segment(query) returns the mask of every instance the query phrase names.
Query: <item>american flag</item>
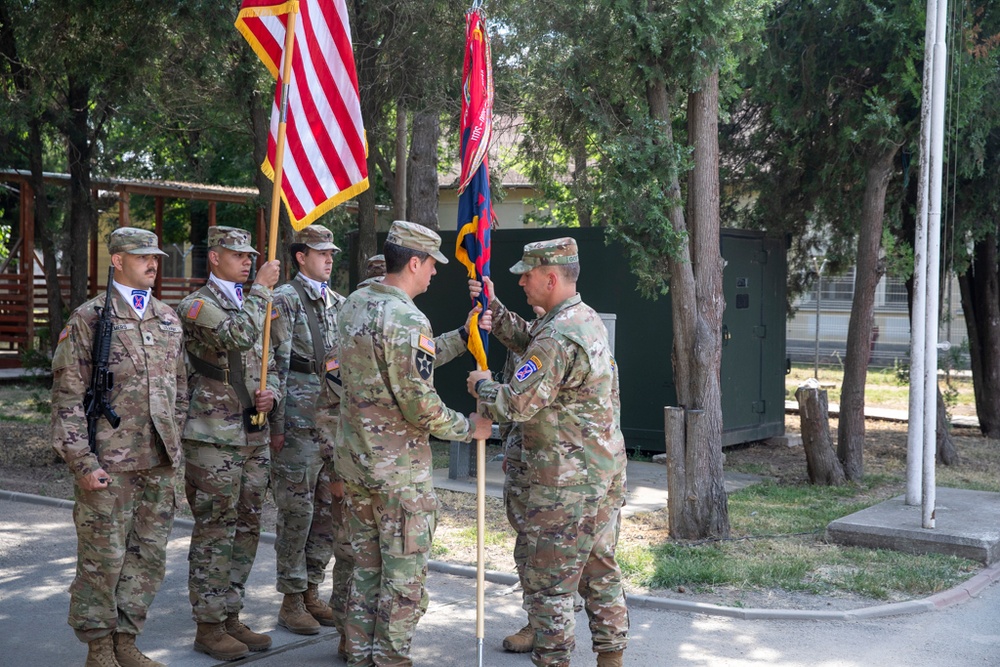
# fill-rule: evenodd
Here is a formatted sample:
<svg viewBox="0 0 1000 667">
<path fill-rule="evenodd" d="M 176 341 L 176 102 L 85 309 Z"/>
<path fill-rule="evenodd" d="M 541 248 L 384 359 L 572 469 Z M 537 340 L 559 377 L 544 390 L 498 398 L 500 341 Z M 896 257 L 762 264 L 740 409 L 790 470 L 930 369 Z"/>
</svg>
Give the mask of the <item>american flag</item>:
<svg viewBox="0 0 1000 667">
<path fill-rule="evenodd" d="M 366 148 L 348 15 L 345 0 L 301 0 L 297 3 L 268 0 L 243 0 L 235 25 L 277 81 L 272 111 L 267 158 L 260 168 L 273 181 L 282 90 L 281 69 L 288 14 L 298 4 L 291 74 L 288 88 L 287 133 L 281 188 L 281 194 L 294 229 L 302 229 L 326 212 L 368 188 Z"/>
</svg>

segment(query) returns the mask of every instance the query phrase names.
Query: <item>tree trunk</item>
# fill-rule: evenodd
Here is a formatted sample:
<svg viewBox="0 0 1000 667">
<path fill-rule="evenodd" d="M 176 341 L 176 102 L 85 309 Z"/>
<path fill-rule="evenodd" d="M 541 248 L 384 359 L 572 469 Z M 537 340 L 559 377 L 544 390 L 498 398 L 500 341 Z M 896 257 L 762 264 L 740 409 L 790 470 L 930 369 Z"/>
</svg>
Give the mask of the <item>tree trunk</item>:
<svg viewBox="0 0 1000 667">
<path fill-rule="evenodd" d="M 806 454 L 808 476 L 811 484 L 840 486 L 845 483 L 846 479 L 843 468 L 833 447 L 829 429 L 828 396 L 827 391 L 804 384 L 798 388 L 795 395 L 799 405 L 804 450 Z"/>
<path fill-rule="evenodd" d="M 438 111 L 431 109 L 414 112 L 408 169 L 407 199 L 408 220 L 435 230 L 439 228 L 438 209 L 439 185 L 437 167 L 438 162 L 437 151 L 440 134 L 440 121 Z"/>
<path fill-rule="evenodd" d="M 962 306 L 968 335 L 976 409 L 982 434 L 993 439 L 1000 438 L 1000 277 L 998 273 L 997 235 L 995 231 L 975 243 L 972 263 L 965 273 L 959 277 Z"/>
<path fill-rule="evenodd" d="M 407 142 L 408 138 L 407 125 L 407 112 L 402 103 L 397 103 L 396 116 L 396 150 L 394 182 L 393 187 L 394 197 L 394 219 L 406 220 L 407 202 L 407 184 L 408 180 L 407 173 L 408 162 L 407 157 Z"/>
<path fill-rule="evenodd" d="M 682 442 L 672 444 L 674 473 L 667 480 L 673 480 L 673 488 L 668 488 L 671 537 L 685 539 L 729 536 L 728 506 L 724 485 L 721 441 L 722 425 L 720 375 L 721 363 L 721 325 L 724 302 L 722 295 L 722 260 L 720 252 L 719 164 L 718 143 L 718 70 L 711 73 L 688 99 L 688 136 L 693 149 L 694 165 L 688 184 L 688 216 L 678 205 L 671 208 L 670 217 L 676 230 L 687 233 L 687 239 L 678 256 L 670 260 L 674 343 L 672 353 L 678 404 L 686 411 Z M 663 120 L 668 142 L 673 140 L 669 127 L 670 97 L 663 83 L 653 82 L 648 89 L 649 108 L 656 119 Z M 673 179 L 668 195 L 672 201 L 679 201 L 679 179 Z"/>
<path fill-rule="evenodd" d="M 879 255 L 883 227 L 886 192 L 897 148 L 892 147 L 875 156 L 868 168 L 860 223 L 855 288 L 849 323 L 841 398 L 841 411 L 838 432 L 838 454 L 848 480 L 861 481 L 864 471 L 863 463 L 865 387 L 869 357 L 876 285 L 885 271 Z"/>
<path fill-rule="evenodd" d="M 89 124 L 90 92 L 88 84 L 79 82 L 72 75 L 68 77 L 67 106 L 70 117 L 62 128 L 67 140 L 67 150 L 70 181 L 70 207 L 69 238 L 76 241 L 69 244 L 67 255 L 70 278 L 70 310 L 75 309 L 88 298 L 88 243 L 80 241 L 91 237 L 91 231 L 96 223 L 95 207 L 92 197 L 91 172 L 92 147 Z"/>
<path fill-rule="evenodd" d="M 959 457 L 950 433 L 950 429 L 947 414 L 940 387 L 936 387 L 937 397 L 936 459 L 940 463 L 946 465 L 953 465 L 959 463 Z"/>
<path fill-rule="evenodd" d="M 64 326 L 63 301 L 59 281 L 57 255 L 53 235 L 49 227 L 50 212 L 43 175 L 43 147 L 41 135 L 41 120 L 33 117 L 29 125 L 29 161 L 31 174 L 30 181 L 34 196 L 34 231 L 36 240 L 42 251 L 49 317 L 49 349 L 53 353 L 58 342 L 58 334 Z M 29 266 L 33 266 L 33 258 L 29 258 Z"/>
<path fill-rule="evenodd" d="M 573 188 L 575 195 L 575 210 L 580 228 L 588 228 L 592 226 L 592 210 L 589 197 L 588 158 L 586 138 L 580 138 L 573 147 L 574 153 Z"/>
</svg>

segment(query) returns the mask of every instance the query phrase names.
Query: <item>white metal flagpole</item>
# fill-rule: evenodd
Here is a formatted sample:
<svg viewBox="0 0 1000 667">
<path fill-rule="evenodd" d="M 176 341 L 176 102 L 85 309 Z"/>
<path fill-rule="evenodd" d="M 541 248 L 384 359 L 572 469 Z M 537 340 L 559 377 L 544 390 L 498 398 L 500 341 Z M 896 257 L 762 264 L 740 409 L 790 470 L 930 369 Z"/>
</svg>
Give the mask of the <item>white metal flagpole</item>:
<svg viewBox="0 0 1000 667">
<path fill-rule="evenodd" d="M 937 410 L 937 365 L 939 310 L 941 211 L 942 196 L 947 54 L 946 47 L 947 17 L 948 0 L 937 0 L 933 63 L 930 153 L 929 199 L 928 206 L 927 301 L 925 347 L 924 433 L 922 526 L 926 529 L 935 528 L 936 483 L 935 479 Z"/>
</svg>

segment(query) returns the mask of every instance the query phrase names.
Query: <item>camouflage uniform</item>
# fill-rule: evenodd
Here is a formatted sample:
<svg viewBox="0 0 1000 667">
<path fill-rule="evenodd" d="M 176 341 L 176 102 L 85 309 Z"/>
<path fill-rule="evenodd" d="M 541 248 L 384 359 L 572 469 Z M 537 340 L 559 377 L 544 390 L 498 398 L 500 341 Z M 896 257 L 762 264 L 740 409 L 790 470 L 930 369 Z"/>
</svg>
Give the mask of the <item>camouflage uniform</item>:
<svg viewBox="0 0 1000 667">
<path fill-rule="evenodd" d="M 329 462 L 321 472 L 317 496 L 322 490 L 324 502 L 328 495 L 333 529 L 333 554 L 335 561 L 331 576 L 332 591 L 329 604 L 333 612 L 333 623 L 341 637 L 345 636 L 345 621 L 348 598 L 354 563 L 347 523 L 346 498 L 332 498 L 329 489 L 330 481 L 341 481 L 333 462 L 336 442 L 339 436 L 340 408 L 342 385 L 340 369 L 340 349 L 335 340 L 324 361 L 324 373 L 315 408 L 315 422 L 325 460 Z"/>
<path fill-rule="evenodd" d="M 436 524 L 438 501 L 433 489 L 430 435 L 449 440 L 470 441 L 474 428 L 469 418 L 446 407 L 433 388 L 433 373 L 436 357 L 451 358 L 459 352 L 452 339 L 439 354 L 429 322 L 403 290 L 377 282 L 349 296 L 338 317 L 338 340 L 341 347 L 340 367 L 343 390 L 341 407 L 340 442 L 335 455 L 338 474 L 345 480 L 349 529 L 355 562 L 346 623 L 348 662 L 353 667 L 373 665 L 411 665 L 408 655 L 414 628 L 428 606 L 425 582 L 432 537 Z M 386 242 L 423 250 L 440 262 L 447 261 L 437 250 L 441 239 L 427 228 L 396 221 Z"/>
<path fill-rule="evenodd" d="M 493 335 L 524 359 L 509 385 L 486 380 L 479 385 L 480 411 L 498 421 L 520 421 L 530 486 L 527 496 L 527 558 L 525 568 L 525 607 L 536 636 L 532 659 L 535 665 L 568 665 L 574 642 L 573 592 L 581 591 L 590 621 L 594 651 L 599 653 L 623 651 L 627 642 L 628 620 L 619 568 L 614 556 L 624 495 L 625 453 L 621 431 L 617 370 L 608 346 L 607 334 L 598 314 L 575 295 L 548 311 L 531 330 L 528 323 L 493 299 Z M 524 273 L 542 264 L 566 264 L 578 262 L 576 244 L 571 238 L 527 244 L 522 261 L 510 269 L 514 273 Z"/>
<path fill-rule="evenodd" d="M 272 337 L 275 347 L 274 357 L 282 399 L 276 406 L 271 422 L 272 434 L 285 434 L 285 443 L 279 452 L 272 452 L 271 471 L 271 486 L 278 512 L 276 542 L 277 590 L 284 594 L 303 593 L 309 584 L 317 585 L 321 583 L 333 551 L 334 529 L 329 481 L 332 473 L 332 437 L 320 433 L 316 409 L 321 387 L 324 358 L 334 345 L 336 333 L 336 315 L 345 298 L 328 288 L 325 295 L 300 272 L 292 281 L 275 289 L 273 303 L 278 316 L 272 321 Z M 295 241 L 316 250 L 336 250 L 330 231 L 318 225 L 311 225 L 296 233 Z M 312 309 L 322 340 L 314 343 L 306 309 Z M 305 294 L 307 301 L 303 302 L 297 287 Z M 316 359 L 317 349 L 323 352 Z"/>
<path fill-rule="evenodd" d="M 74 310 L 60 338 L 53 360 L 52 414 L 53 446 L 76 477 L 74 516 L 78 539 L 77 573 L 71 587 L 69 622 L 80 640 L 87 642 L 116 633 L 139 635 L 165 572 L 167 541 L 174 515 L 174 480 L 181 458 L 180 438 L 187 412 L 187 381 L 182 352 L 182 328 L 174 311 L 151 296 L 141 318 L 120 293 L 113 288 L 111 303 L 113 333 L 108 367 L 116 379 L 109 401 L 122 420 L 116 430 L 101 416 L 97 429 L 97 454 L 90 452 L 83 396 L 90 384 L 94 328 L 106 300 L 103 293 Z M 155 233 L 133 228 L 119 228 L 112 233 L 109 253 L 160 254 Z M 102 468 L 109 474 L 108 488 L 88 491 L 81 488 L 78 480 Z"/>
<path fill-rule="evenodd" d="M 269 459 L 269 430 L 249 432 L 244 424 L 244 408 L 233 386 L 218 377 L 210 377 L 196 368 L 191 356 L 232 373 L 228 360 L 228 351 L 238 351 L 244 367 L 244 384 L 251 398 L 259 385 L 263 355 L 261 335 L 271 289 L 254 283 L 240 308 L 212 278 L 205 287 L 187 296 L 177 307 L 185 331 L 191 401 L 183 442 L 186 461 L 185 481 L 187 498 L 195 521 L 189 553 L 189 590 L 193 617 L 197 623 L 222 623 L 242 609 L 246 581 L 256 555 L 260 532 L 261 510 L 267 487 Z M 218 246 L 245 252 L 250 236 L 244 231 L 218 226 L 209 229 L 209 247 Z M 277 374 L 268 372 L 267 387 L 280 397 Z M 273 372 L 273 356 L 268 369 Z"/>
</svg>

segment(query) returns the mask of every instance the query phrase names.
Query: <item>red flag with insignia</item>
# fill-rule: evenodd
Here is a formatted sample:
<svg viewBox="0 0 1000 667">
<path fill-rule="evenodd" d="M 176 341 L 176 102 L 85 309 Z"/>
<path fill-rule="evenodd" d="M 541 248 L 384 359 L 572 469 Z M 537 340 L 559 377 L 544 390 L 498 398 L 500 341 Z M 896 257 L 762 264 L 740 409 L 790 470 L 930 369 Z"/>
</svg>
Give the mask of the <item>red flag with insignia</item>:
<svg viewBox="0 0 1000 667">
<path fill-rule="evenodd" d="M 302 0 L 282 2 L 271 0 L 243 0 L 236 26 L 276 80 L 267 157 L 260 168 L 273 182 L 282 88 L 281 70 L 288 14 L 298 6 L 287 105 L 287 140 L 283 162 L 281 194 L 293 227 L 300 230 L 334 207 L 368 188 L 366 148 L 348 15 L 345 0 Z"/>
<path fill-rule="evenodd" d="M 490 253 L 491 233 L 494 217 L 490 193 L 488 158 L 487 153 L 492 132 L 493 85 L 489 42 L 485 24 L 478 8 L 467 12 L 466 46 L 463 71 L 462 110 L 460 130 L 461 154 L 456 250 L 456 258 L 467 268 L 469 277 L 479 280 L 490 275 Z M 478 328 L 478 317 L 472 327 L 479 334 L 470 336 L 468 346 L 480 369 L 487 369 L 488 333 Z M 483 309 L 487 308 L 490 296 L 484 291 L 478 299 Z"/>
</svg>

